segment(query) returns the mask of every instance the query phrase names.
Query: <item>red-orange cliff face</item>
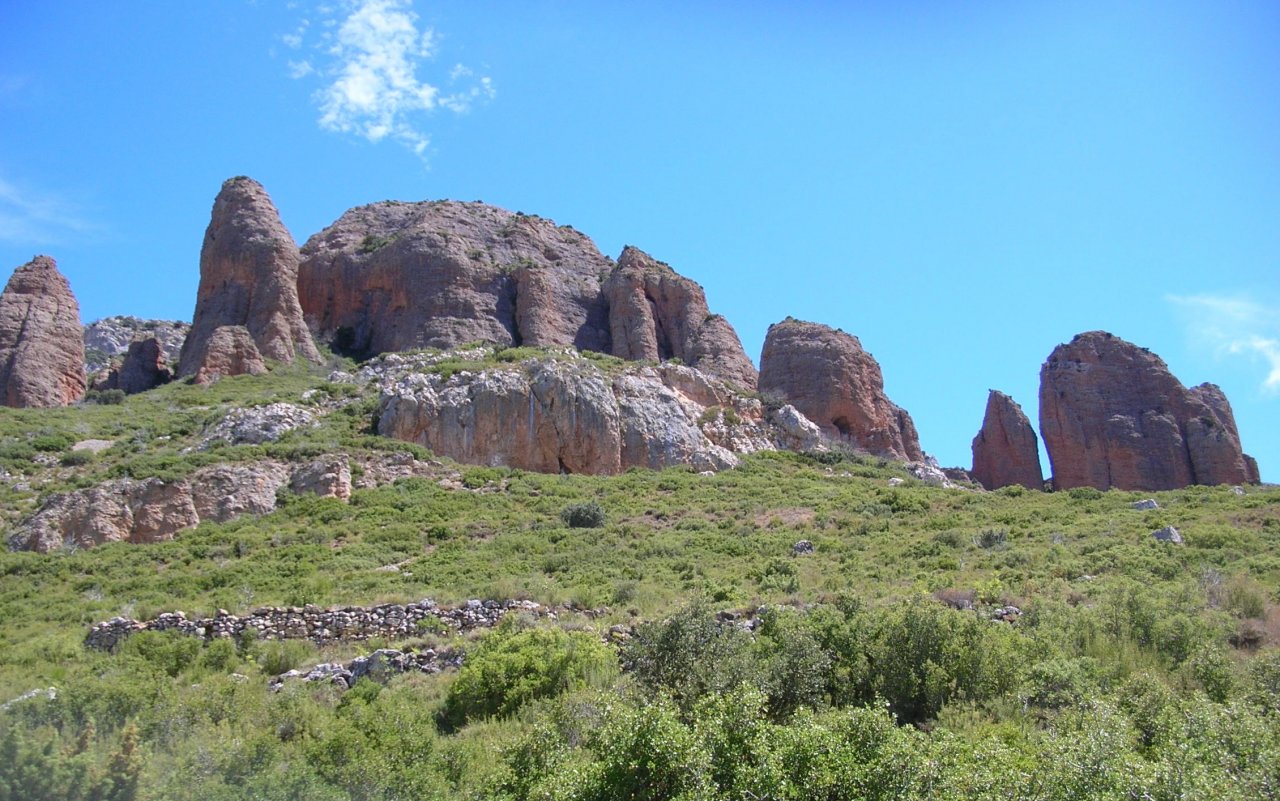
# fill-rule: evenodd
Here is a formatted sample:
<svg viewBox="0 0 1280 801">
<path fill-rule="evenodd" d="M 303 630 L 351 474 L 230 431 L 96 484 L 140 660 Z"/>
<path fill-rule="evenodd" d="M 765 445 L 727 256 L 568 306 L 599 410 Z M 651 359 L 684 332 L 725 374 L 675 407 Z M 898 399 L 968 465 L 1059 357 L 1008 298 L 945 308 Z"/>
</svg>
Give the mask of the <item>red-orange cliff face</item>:
<svg viewBox="0 0 1280 801">
<path fill-rule="evenodd" d="M 1226 396 L 1212 384 L 1187 390 L 1157 355 L 1108 333 L 1095 331 L 1077 335 L 1071 342 L 1057 346 L 1041 369 L 1040 420 L 1052 467 L 1054 486 L 1060 490 L 1087 485 L 1098 489 L 1165 490 L 1196 484 L 1237 484 L 1257 480 L 1256 468 L 1243 452 Z"/>
</svg>

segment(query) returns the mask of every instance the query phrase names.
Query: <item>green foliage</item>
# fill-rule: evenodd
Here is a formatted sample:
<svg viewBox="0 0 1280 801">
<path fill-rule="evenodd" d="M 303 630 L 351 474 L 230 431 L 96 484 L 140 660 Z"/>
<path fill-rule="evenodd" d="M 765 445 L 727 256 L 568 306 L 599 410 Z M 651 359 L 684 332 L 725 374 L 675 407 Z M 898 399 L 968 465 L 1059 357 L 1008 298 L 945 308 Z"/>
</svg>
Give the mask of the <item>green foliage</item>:
<svg viewBox="0 0 1280 801">
<path fill-rule="evenodd" d="M 394 241 L 394 237 L 389 237 L 369 234 L 362 239 L 357 249 L 360 254 L 370 254 L 379 250 Z"/>
<path fill-rule="evenodd" d="M 599 504 L 593 501 L 586 503 L 573 504 L 564 508 L 561 512 L 561 518 L 564 523 L 571 528 L 598 528 L 605 524 L 606 514 L 604 508 Z"/>
<path fill-rule="evenodd" d="M 665 621 L 643 624 L 622 651 L 622 665 L 644 687 L 652 693 L 667 692 L 682 710 L 689 711 L 699 699 L 709 694 L 719 694 L 754 678 L 756 666 L 752 657 L 750 638 L 737 628 L 720 624 L 704 603 L 695 603 L 681 609 Z"/>
<path fill-rule="evenodd" d="M 511 624 L 505 624 L 485 637 L 477 648 L 469 652 L 456 680 L 451 684 L 441 716 L 442 723 L 455 730 L 469 721 L 496 716 L 508 716 L 534 700 L 553 697 L 579 688 L 605 683 L 616 671 L 616 656 L 590 634 L 550 628 L 532 628 L 521 631 Z"/>
</svg>

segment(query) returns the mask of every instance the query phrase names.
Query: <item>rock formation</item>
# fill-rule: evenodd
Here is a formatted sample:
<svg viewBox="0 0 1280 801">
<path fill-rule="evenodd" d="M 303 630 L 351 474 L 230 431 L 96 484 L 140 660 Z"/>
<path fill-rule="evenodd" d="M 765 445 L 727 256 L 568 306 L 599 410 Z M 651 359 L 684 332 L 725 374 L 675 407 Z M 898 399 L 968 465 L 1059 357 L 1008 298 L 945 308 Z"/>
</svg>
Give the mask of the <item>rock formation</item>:
<svg viewBox="0 0 1280 801">
<path fill-rule="evenodd" d="M 450 348 L 474 341 L 506 346 L 564 346 L 656 361 L 675 357 L 748 390 L 754 387 L 756 374 L 731 326 L 720 315 L 710 315 L 702 288 L 634 248 L 625 249 L 616 267 L 584 234 L 538 217 L 514 213 L 480 203 L 435 201 L 418 203 L 383 202 L 352 209 L 304 245 L 298 291 L 309 326 L 338 351 L 361 357 L 420 348 Z"/>
<path fill-rule="evenodd" d="M 298 249 L 263 187 L 251 179 L 240 177 L 225 181 L 215 201 L 210 222 L 205 234 L 200 261 L 201 276 L 193 322 L 179 361 L 179 376 L 236 374 L 225 370 L 251 366 L 254 360 L 227 361 L 213 346 L 226 343 L 215 339 L 219 330 L 229 326 L 243 327 L 260 357 L 291 363 L 295 356 L 318 362 L 320 357 L 305 325 L 297 293 Z M 216 367 L 210 368 L 213 359 L 222 359 Z"/>
<path fill-rule="evenodd" d="M 99 319 L 85 326 L 83 335 L 85 350 L 85 373 L 91 374 L 108 367 L 116 358 L 125 356 L 131 343 L 138 339 L 156 338 L 164 352 L 166 362 L 171 365 L 178 361 L 183 343 L 190 328 L 188 322 L 140 319 L 132 316 L 115 316 Z"/>
<path fill-rule="evenodd" d="M 266 373 L 268 369 L 248 329 L 243 326 L 228 325 L 216 327 L 204 341 L 198 361 L 199 366 L 193 375 L 196 384 L 210 384 L 223 377 L 238 375 L 257 375 Z M 182 361 L 180 367 L 191 362 Z"/>
<path fill-rule="evenodd" d="M 480 203 L 434 201 L 417 203 L 382 202 L 351 209 L 304 245 L 298 285 L 302 306 L 313 332 L 340 351 L 360 356 L 428 347 L 446 348 L 477 340 L 502 345 L 567 345 L 603 352 L 609 352 L 608 312 L 600 296 L 600 283 L 613 266 L 586 236 L 538 217 L 517 214 Z"/>
<path fill-rule="evenodd" d="M 793 405 L 832 439 L 869 453 L 905 461 L 924 461 L 917 432 L 908 413 L 890 401 L 884 392 L 882 375 L 878 363 L 864 350 L 856 337 L 824 325 L 788 319 L 769 327 L 761 358 L 759 391 L 779 398 Z"/>
<path fill-rule="evenodd" d="M 1041 369 L 1040 424 L 1050 458 L 1055 489 L 1085 486 L 1131 490 L 1167 490 L 1194 484 L 1240 484 L 1256 479 L 1256 470 L 1242 452 L 1230 406 L 1219 389 L 1211 384 L 1187 391 L 1157 355 L 1103 331 L 1078 334 L 1070 343 L 1057 346 Z"/>
<path fill-rule="evenodd" d="M 296 494 L 310 493 L 346 501 L 351 495 L 351 475 L 346 456 L 335 456 L 293 466 L 273 461 L 214 465 L 198 469 L 188 477 L 170 481 L 153 478 L 138 480 L 129 478 L 113 480 L 92 487 L 52 496 L 39 510 L 14 529 L 9 542 L 11 549 L 47 552 L 66 546 L 85 548 L 112 542 L 148 543 L 164 541 L 202 521 L 226 522 L 246 514 L 268 514 L 276 508 L 278 491 L 287 486 Z"/>
<path fill-rule="evenodd" d="M 85 392 L 84 351 L 78 304 L 65 277 L 59 272 L 53 259 L 46 256 L 38 256 L 14 272 L 0 297 L 0 384 L 3 388 L 3 404 L 12 407 L 46 407 L 63 406 L 79 400 Z"/>
<path fill-rule="evenodd" d="M 989 491 L 1012 484 L 1039 490 L 1043 485 L 1043 475 L 1039 459 L 1038 440 L 1030 422 L 1019 405 L 1009 396 L 995 390 L 990 390 L 982 428 L 972 442 L 973 464 L 971 474 L 976 481 Z"/>
<path fill-rule="evenodd" d="M 717 470 L 738 464 L 737 454 L 781 447 L 812 448 L 821 444 L 818 429 L 788 406 L 769 416 L 760 401 L 738 394 L 728 385 L 685 366 L 632 367 L 618 373 L 607 373 L 586 359 L 547 358 L 444 375 L 430 372 L 396 358 L 402 369 L 395 376 L 384 376 L 378 431 L 382 434 L 425 445 L 437 453 L 473 464 L 502 465 L 543 472 L 613 474 L 634 466 L 656 469 L 683 464 L 700 471 Z"/>
<path fill-rule="evenodd" d="M 172 380 L 173 374 L 167 365 L 165 350 L 157 338 L 150 337 L 145 339 L 136 340 L 129 345 L 126 355 L 121 363 L 110 368 L 104 379 L 93 383 L 93 389 L 98 390 L 120 389 L 127 394 L 134 394 L 152 389 Z"/>
<path fill-rule="evenodd" d="M 688 365 L 726 380 L 743 389 L 755 388 L 758 374 L 747 356 L 735 331 L 723 316 L 710 314 L 702 288 L 691 280 L 679 275 L 667 265 L 632 247 L 626 247 L 602 289 L 608 301 L 613 354 L 626 359 L 655 361 L 678 358 Z"/>
</svg>

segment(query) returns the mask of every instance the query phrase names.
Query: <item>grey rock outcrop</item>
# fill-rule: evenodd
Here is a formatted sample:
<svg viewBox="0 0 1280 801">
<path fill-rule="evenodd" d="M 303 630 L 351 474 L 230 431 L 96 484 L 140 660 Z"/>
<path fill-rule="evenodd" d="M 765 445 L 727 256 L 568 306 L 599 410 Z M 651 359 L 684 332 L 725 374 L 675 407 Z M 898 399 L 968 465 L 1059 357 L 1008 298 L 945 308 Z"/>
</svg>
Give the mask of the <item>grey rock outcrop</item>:
<svg viewBox="0 0 1280 801">
<path fill-rule="evenodd" d="M 854 336 L 827 326 L 788 318 L 769 327 L 763 349 L 759 382 L 760 392 L 786 401 L 819 426 L 826 436 L 872 454 L 904 461 L 924 461 L 915 427 L 908 413 L 887 398 L 879 365 Z"/>
<path fill-rule="evenodd" d="M 231 375 L 226 369 L 239 369 L 254 363 L 250 360 L 228 362 L 224 357 L 213 371 L 208 363 L 215 344 L 215 334 L 226 326 L 243 327 L 260 357 L 290 363 L 296 356 L 318 363 L 319 355 L 304 322 L 297 292 L 299 251 L 264 188 L 254 180 L 238 176 L 225 182 L 216 199 L 201 251 L 200 268 L 201 277 L 191 330 L 184 343 L 179 363 L 179 377 Z"/>
<path fill-rule="evenodd" d="M 973 463 L 971 474 L 985 489 L 992 490 L 1016 484 L 1037 491 L 1043 487 L 1043 475 L 1040 464 L 1038 440 L 1029 420 L 1018 404 L 1006 394 L 990 390 L 982 427 L 972 443 Z"/>
<path fill-rule="evenodd" d="M 83 370 L 84 350 L 78 304 L 65 277 L 59 272 L 53 258 L 37 255 L 32 261 L 16 269 L 0 297 L 0 385 L 3 389 L 3 404 L 12 407 L 63 407 L 78 400 L 85 394 L 86 382 Z"/>
<path fill-rule="evenodd" d="M 740 454 L 818 439 L 816 428 L 791 408 L 768 415 L 758 400 L 741 395 L 725 383 L 682 365 L 634 366 L 609 374 L 590 361 L 567 354 L 558 358 L 534 358 L 517 365 L 481 368 L 444 375 L 420 372 L 397 356 L 399 372 L 384 372 L 378 429 L 385 435 L 425 445 L 436 452 L 467 463 L 510 466 L 542 472 L 613 474 L 637 465 L 655 469 L 684 464 L 702 472 L 736 466 Z"/>
</svg>

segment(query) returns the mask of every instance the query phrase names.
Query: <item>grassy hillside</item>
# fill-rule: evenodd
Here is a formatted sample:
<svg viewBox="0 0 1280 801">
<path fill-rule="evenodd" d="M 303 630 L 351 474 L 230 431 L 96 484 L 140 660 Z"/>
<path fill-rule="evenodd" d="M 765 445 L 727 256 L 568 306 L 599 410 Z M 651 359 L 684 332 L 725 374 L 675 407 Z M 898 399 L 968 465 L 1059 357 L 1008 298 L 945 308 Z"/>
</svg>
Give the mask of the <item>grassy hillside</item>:
<svg viewBox="0 0 1280 801">
<path fill-rule="evenodd" d="M 961 798 L 1280 797 L 1280 595 L 1280 490 L 1197 487 L 1160 493 L 944 490 L 920 485 L 893 464 L 845 454 L 763 453 L 717 476 L 635 470 L 616 477 L 562 476 L 440 463 L 439 474 L 355 492 L 350 502 L 284 494 L 274 514 L 200 526 L 160 545 L 115 544 L 71 553 L 0 553 L 0 703 L 39 687 L 58 690 L 0 710 L 0 798 Z M 368 433 L 375 399 L 300 368 L 222 381 L 211 389 L 176 384 L 114 404 L 54 410 L 0 410 L 0 508 L 10 526 L 50 494 L 120 476 L 181 476 L 206 463 L 414 449 Z M 89 625 L 119 614 L 141 619 L 178 608 L 193 616 L 272 605 L 361 604 L 424 599 L 519 598 L 607 611 L 597 619 L 566 612 L 555 626 L 521 619 L 464 640 L 427 629 L 406 643 L 200 642 L 161 634 L 139 635 L 110 655 L 80 645 Z M 462 672 L 361 683 L 348 692 L 297 682 L 270 694 L 266 678 L 289 668 L 354 656 L 381 646 L 465 646 L 470 654 Z M 269 444 L 190 450 L 229 407 L 281 401 L 313 405 L 321 422 Z M 715 623 L 714 612 L 765 608 L 755 635 Z M 603 526 L 574 529 L 561 518 L 566 507 L 593 503 L 604 511 Z M 93 458 L 71 454 L 71 443 L 92 437 L 116 443 Z M 635 632 L 620 649 L 600 642 L 611 625 Z M 1176 525 L 1186 544 L 1157 543 L 1153 530 Z M 993 610 L 1011 604 L 1022 611 L 1014 622 L 992 621 Z M 1137 512 L 1131 504 L 1148 496 L 1161 508 Z M 793 553 L 800 539 L 813 543 L 813 554 Z"/>
</svg>

